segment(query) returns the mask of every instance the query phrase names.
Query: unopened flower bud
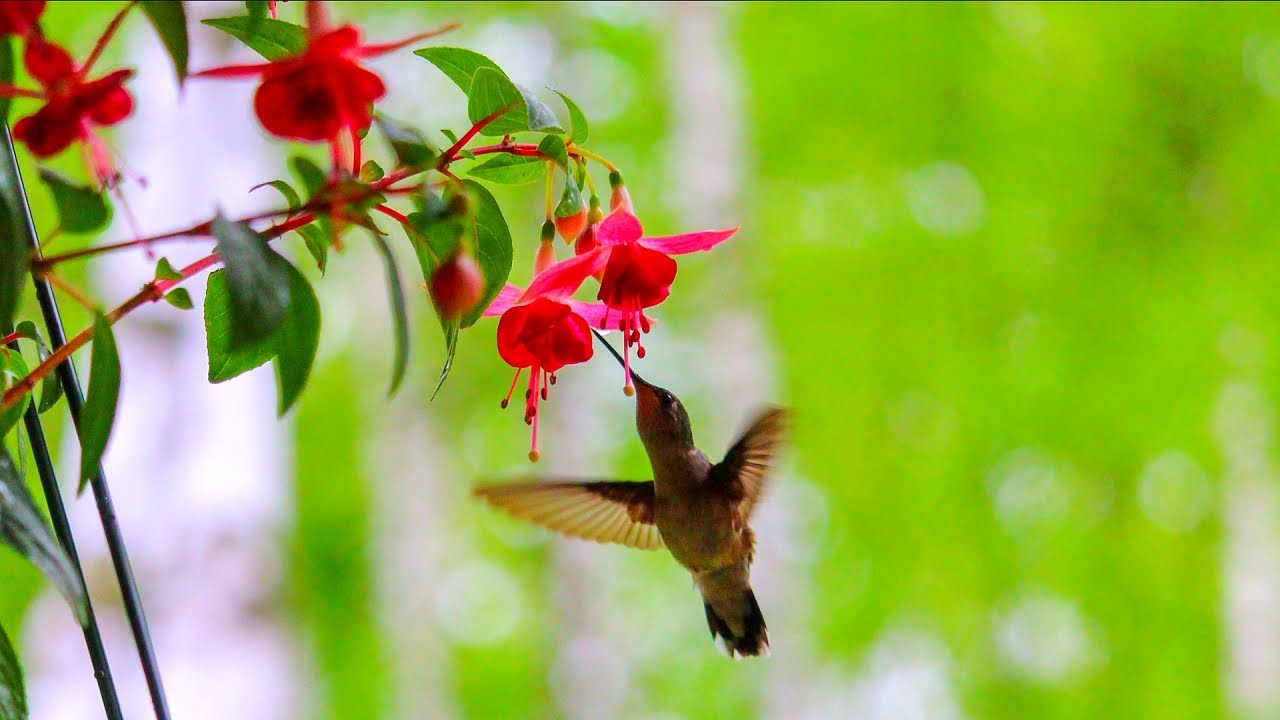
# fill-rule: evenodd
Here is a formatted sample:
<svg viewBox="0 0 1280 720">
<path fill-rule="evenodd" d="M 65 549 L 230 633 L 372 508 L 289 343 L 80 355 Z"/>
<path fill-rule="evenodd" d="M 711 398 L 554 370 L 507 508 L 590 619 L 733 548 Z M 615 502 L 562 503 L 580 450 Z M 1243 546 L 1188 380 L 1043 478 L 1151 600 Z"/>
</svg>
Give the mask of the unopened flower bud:
<svg viewBox="0 0 1280 720">
<path fill-rule="evenodd" d="M 543 240 L 540 244 L 535 260 L 535 275 L 540 274 L 555 264 L 556 258 L 554 243 L 549 240 Z"/>
<path fill-rule="evenodd" d="M 581 232 L 586 224 L 588 214 L 587 210 L 584 206 L 580 211 L 572 215 L 555 217 L 554 222 L 556 228 L 561 236 L 567 242 L 573 242 Z"/>
<path fill-rule="evenodd" d="M 582 255 L 592 251 L 597 247 L 596 228 L 596 223 L 592 222 L 587 225 L 578 236 L 575 243 L 575 255 Z"/>
<path fill-rule="evenodd" d="M 610 208 L 612 212 L 622 208 L 627 212 L 634 214 L 634 207 L 628 191 L 623 181 L 621 174 L 617 171 L 612 171 L 609 176 L 611 188 Z"/>
<path fill-rule="evenodd" d="M 480 269 L 473 258 L 467 252 L 459 252 L 440 265 L 433 274 L 428 290 L 439 314 L 446 320 L 455 320 L 473 309 L 480 300 L 483 292 L 484 279 Z"/>
</svg>

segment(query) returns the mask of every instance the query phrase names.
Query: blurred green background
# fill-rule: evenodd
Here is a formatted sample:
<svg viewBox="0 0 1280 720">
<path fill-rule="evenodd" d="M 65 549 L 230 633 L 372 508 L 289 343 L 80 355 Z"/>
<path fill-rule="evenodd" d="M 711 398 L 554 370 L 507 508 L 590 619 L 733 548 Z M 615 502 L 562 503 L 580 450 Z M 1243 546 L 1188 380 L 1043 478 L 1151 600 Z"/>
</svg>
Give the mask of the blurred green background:
<svg viewBox="0 0 1280 720">
<path fill-rule="evenodd" d="M 618 371 L 603 357 L 565 376 L 551 398 L 542 466 L 524 463 L 528 432 L 516 413 L 497 410 L 511 373 L 494 352 L 491 320 L 466 333 L 452 377 L 434 403 L 425 400 L 440 365 L 441 341 L 423 298 L 416 299 L 414 386 L 390 403 L 384 397 L 389 344 L 338 336 L 288 425 L 295 449 L 287 554 L 274 613 L 305 650 L 307 718 L 420 717 L 407 707 L 453 717 L 1280 718 L 1280 499 L 1274 449 L 1280 222 L 1273 197 L 1280 168 L 1280 10 L 1266 4 L 749 4 L 338 4 L 382 40 L 452 17 L 465 27 L 447 42 L 491 53 L 516 80 L 563 86 L 594 120 L 588 145 L 622 165 L 642 219 L 656 235 L 740 223 L 741 235 L 710 255 L 688 256 L 639 371 L 684 398 L 705 451 L 719 456 L 756 401 L 789 404 L 800 420 L 771 505 L 762 510 L 756 585 L 775 642 L 772 660 L 731 664 L 715 652 L 687 576 L 667 557 L 547 538 L 470 502 L 465 492 L 478 477 L 535 474 L 647 476 Z M 425 63 L 405 53 L 378 67 L 407 66 L 399 115 L 428 106 L 431 121 L 462 129 L 465 100 Z M 353 301 L 376 258 L 353 251 L 333 262 L 321 303 L 386 324 L 380 287 Z M 529 275 L 538 227 L 538 189 L 497 189 L 516 240 L 516 283 Z M 41 580 L 9 555 L 0 556 L 0 624 L 17 627 Z M 55 9 L 50 35 L 90 39 L 113 8 Z"/>
</svg>

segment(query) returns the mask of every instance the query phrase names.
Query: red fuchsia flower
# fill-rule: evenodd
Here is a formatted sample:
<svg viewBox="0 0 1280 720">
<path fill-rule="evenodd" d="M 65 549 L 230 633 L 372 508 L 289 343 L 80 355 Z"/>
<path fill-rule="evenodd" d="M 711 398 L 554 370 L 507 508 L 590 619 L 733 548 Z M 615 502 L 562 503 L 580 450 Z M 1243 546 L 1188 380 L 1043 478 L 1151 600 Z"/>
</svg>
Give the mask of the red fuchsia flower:
<svg viewBox="0 0 1280 720">
<path fill-rule="evenodd" d="M 373 103 L 385 96 L 386 88 L 380 77 L 360 65 L 360 60 L 385 54 L 452 29 L 451 25 L 394 43 L 374 45 L 362 44 L 359 30 L 350 24 L 331 30 L 314 30 L 308 45 L 302 54 L 271 62 L 210 69 L 197 73 L 197 77 L 239 77 L 262 76 L 262 82 L 255 95 L 255 111 L 263 125 L 272 134 L 284 138 L 318 142 L 335 141 L 343 130 L 356 134 L 365 130 L 371 125 Z"/>
<path fill-rule="evenodd" d="M 570 298 L 586 278 L 601 268 L 605 259 L 602 255 L 582 255 L 562 261 L 536 277 L 526 291 L 508 283 L 483 315 L 488 317 L 501 316 L 497 331 L 498 350 L 502 358 L 517 371 L 502 407 L 507 407 L 525 367 L 530 371 L 526 395 L 525 421 L 533 427 L 532 447 L 529 458 L 536 462 L 540 456 L 538 446 L 539 402 L 548 398 L 550 386 L 555 384 L 557 372 L 565 366 L 586 362 L 593 356 L 591 328 L 618 329 L 618 317 L 608 320 L 609 311 L 603 304 L 578 301 Z"/>
<path fill-rule="evenodd" d="M 26 36 L 36 27 L 47 3 L 43 0 L 9 0 L 0 4 L 0 38 L 11 35 Z"/>
<path fill-rule="evenodd" d="M 13 136 L 25 143 L 35 156 L 45 158 L 57 154 L 76 141 L 84 141 L 90 165 L 100 182 L 107 184 L 116 174 L 107 149 L 95 131 L 95 127 L 114 125 L 129 116 L 133 109 L 133 99 L 122 84 L 133 75 L 133 70 L 119 70 L 97 80 L 86 82 L 83 68 L 78 69 L 70 55 L 60 47 L 37 36 L 31 36 L 24 51 L 24 63 L 30 75 L 42 85 L 42 92 L 7 86 L 0 87 L 0 95 L 11 97 L 31 97 L 45 100 L 45 105 L 33 114 L 19 120 L 13 127 Z"/>
<path fill-rule="evenodd" d="M 595 248 L 578 257 L 599 256 L 605 259 L 598 298 L 611 310 L 620 313 L 619 326 L 624 335 L 625 390 L 629 396 L 634 393 L 629 367 L 630 345 L 636 345 L 639 357 L 644 357 L 644 349 L 640 342 L 641 334 L 650 331 L 650 320 L 642 314 L 644 309 L 658 305 L 668 297 L 677 271 L 676 261 L 670 256 L 708 250 L 733 236 L 738 228 L 699 232 L 663 237 L 643 237 L 643 228 L 638 218 L 625 209 L 618 209 L 601 221 L 595 230 Z"/>
</svg>

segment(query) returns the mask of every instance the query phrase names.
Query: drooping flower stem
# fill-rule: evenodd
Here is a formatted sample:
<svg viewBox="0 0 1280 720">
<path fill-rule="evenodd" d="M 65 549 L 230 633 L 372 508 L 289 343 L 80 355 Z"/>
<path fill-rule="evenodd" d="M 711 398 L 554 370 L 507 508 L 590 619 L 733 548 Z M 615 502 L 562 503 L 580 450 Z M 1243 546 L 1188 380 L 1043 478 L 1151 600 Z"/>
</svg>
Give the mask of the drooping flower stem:
<svg viewBox="0 0 1280 720">
<path fill-rule="evenodd" d="M 554 213 L 554 179 L 555 175 L 554 168 L 556 167 L 554 163 L 548 162 L 548 166 L 545 196 L 545 216 L 547 221 L 552 221 Z"/>
<path fill-rule="evenodd" d="M 44 275 L 51 283 L 91 312 L 95 313 L 101 311 L 99 305 L 82 291 L 65 279 L 52 272 L 47 272 Z"/>
</svg>

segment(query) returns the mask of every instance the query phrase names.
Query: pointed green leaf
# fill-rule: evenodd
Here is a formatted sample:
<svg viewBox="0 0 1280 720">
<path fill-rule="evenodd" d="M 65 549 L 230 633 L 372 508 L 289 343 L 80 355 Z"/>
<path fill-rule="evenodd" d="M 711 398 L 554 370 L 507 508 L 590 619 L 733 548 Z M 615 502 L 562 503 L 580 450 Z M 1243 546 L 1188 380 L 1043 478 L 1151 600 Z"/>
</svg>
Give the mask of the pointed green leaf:
<svg viewBox="0 0 1280 720">
<path fill-rule="evenodd" d="M 324 188 L 327 183 L 327 177 L 325 171 L 309 159 L 302 156 L 294 156 L 291 161 L 292 168 L 300 180 L 309 197 L 313 196 Z"/>
<path fill-rule="evenodd" d="M 499 136 L 528 130 L 528 113 L 524 106 L 524 98 L 519 89 L 500 71 L 489 68 L 479 68 L 475 73 L 468 97 L 468 118 L 475 125 L 503 108 L 513 108 L 481 130 L 480 134 L 490 136 Z"/>
<path fill-rule="evenodd" d="M 0 541 L 12 548 L 38 568 L 54 585 L 69 603 L 78 621 L 83 625 L 87 620 L 88 600 L 80 574 L 53 535 L 47 523 L 36 507 L 23 479 L 6 450 L 0 444 Z"/>
<path fill-rule="evenodd" d="M 571 175 L 566 175 L 564 187 L 561 198 L 554 212 L 555 217 L 570 217 L 578 214 L 586 207 L 577 183 Z"/>
<path fill-rule="evenodd" d="M 382 236 L 374 234 L 372 236 L 383 260 L 387 276 L 389 298 L 392 310 L 395 351 L 389 394 L 394 394 L 400 385 L 407 368 L 409 348 L 408 316 L 406 302 L 397 265 L 390 247 Z"/>
<path fill-rule="evenodd" d="M 430 143 L 420 131 L 390 118 L 378 112 L 374 119 L 390 145 L 397 159 L 397 167 L 425 167 L 431 164 L 438 154 L 438 150 Z"/>
<path fill-rule="evenodd" d="M 317 264 L 318 268 L 323 276 L 326 269 L 329 244 L 329 235 L 313 224 L 300 227 L 297 231 L 304 241 L 306 248 Z"/>
<path fill-rule="evenodd" d="M 81 448 L 80 484 L 77 493 L 82 493 L 90 478 L 98 472 L 115 420 L 121 377 L 120 363 L 112 328 L 105 316 L 97 314 L 94 321 L 89 385 L 78 428 Z"/>
<path fill-rule="evenodd" d="M 360 179 L 365 182 L 374 182 L 383 178 L 385 174 L 382 168 L 374 160 L 368 160 L 362 166 L 360 172 Z"/>
<path fill-rule="evenodd" d="M 271 187 L 276 189 L 284 198 L 287 204 L 288 208 L 293 209 L 300 207 L 301 203 L 299 196 L 293 188 L 286 182 L 282 180 L 276 180 L 258 184 L 249 190 L 249 193 L 263 187 Z"/>
<path fill-rule="evenodd" d="M 430 398 L 435 399 L 451 371 L 456 352 L 460 331 L 458 319 L 450 321 L 442 321 L 445 336 L 446 348 L 445 360 L 435 387 Z"/>
<path fill-rule="evenodd" d="M 526 157 L 502 154 L 494 157 L 484 163 L 471 168 L 467 174 L 471 177 L 501 184 L 524 184 L 536 181 L 545 175 L 547 166 L 546 162 L 539 158 Z"/>
<path fill-rule="evenodd" d="M 10 328 L 20 302 L 29 260 L 29 251 L 24 241 L 26 229 L 15 210 L 13 179 L 6 163 L 0 163 L 4 168 L 0 173 L 0 329 Z"/>
<path fill-rule="evenodd" d="M 193 309 L 194 305 L 193 301 L 188 290 L 184 288 L 175 288 L 165 295 L 165 301 L 172 306 L 179 309 L 186 310 Z"/>
<path fill-rule="evenodd" d="M 104 194 L 90 187 L 78 185 L 58 173 L 43 167 L 38 170 L 39 176 L 51 193 L 60 219 L 60 227 L 63 232 L 74 234 L 92 233 L 106 226 L 111 216 L 110 207 Z"/>
<path fill-rule="evenodd" d="M 458 136 L 452 130 L 446 129 L 441 129 L 441 133 L 449 140 L 450 144 L 455 144 L 458 140 Z"/>
<path fill-rule="evenodd" d="M 180 85 L 186 80 L 188 70 L 189 42 L 186 15 L 183 3 L 175 0 L 145 0 L 141 5 L 144 12 L 160 37 L 173 63 Z"/>
<path fill-rule="evenodd" d="M 498 65 L 484 55 L 467 49 L 448 47 L 430 47 L 416 50 L 414 54 L 424 58 L 436 66 L 465 93 L 469 93 L 477 69 L 486 68 L 502 72 Z"/>
<path fill-rule="evenodd" d="M 271 360 L 275 353 L 269 338 L 241 347 L 232 347 L 232 308 L 231 295 L 225 270 L 217 270 L 209 276 L 204 304 L 204 318 L 209 365 L 208 382 L 215 384 L 234 378 Z"/>
<path fill-rule="evenodd" d="M 0 81 L 7 85 L 12 85 L 14 78 L 14 54 L 12 37 L 6 36 L 0 40 Z M 8 120 L 11 98 L 4 96 L 0 98 L 0 122 L 7 122 Z"/>
<path fill-rule="evenodd" d="M 246 347 L 272 335 L 286 316 L 290 300 L 290 281 L 287 268 L 288 262 L 271 248 L 265 238 L 245 224 L 229 221 L 220 214 L 214 219 L 212 228 L 225 269 L 231 304 L 231 346 L 235 348 Z"/>
<path fill-rule="evenodd" d="M 178 280 L 182 279 L 181 273 L 177 271 L 166 257 L 161 257 L 157 263 L 155 274 L 155 279 L 160 280 Z"/>
<path fill-rule="evenodd" d="M 29 374 L 29 369 L 23 357 L 17 350 L 6 347 L 0 347 L 0 394 Z M 0 439 L 6 436 L 22 417 L 30 400 L 31 394 L 27 393 L 12 407 L 0 414 Z"/>
<path fill-rule="evenodd" d="M 48 374 L 42 382 L 41 394 L 37 411 L 42 414 L 53 407 L 63 397 L 62 388 L 56 372 Z M 52 353 L 32 321 L 26 320 L 18 324 L 16 330 L 36 343 L 39 358 L 42 363 L 49 358 Z"/>
<path fill-rule="evenodd" d="M 276 61 L 303 53 L 307 45 L 307 30 L 301 26 L 286 22 L 267 18 L 244 16 L 231 17 L 202 20 L 203 24 L 216 28 L 225 32 L 239 40 L 269 61 Z"/>
<path fill-rule="evenodd" d="M 411 227 L 404 227 L 407 236 L 413 247 L 422 272 L 424 283 L 429 283 L 442 259 L 454 256 L 464 230 L 463 225 L 454 219 L 442 217 L 444 201 L 432 193 L 427 193 L 423 198 L 423 206 L 430 206 L 428 211 L 411 213 L 409 217 Z M 450 372 L 456 351 L 460 327 L 458 319 L 448 320 L 436 313 L 444 333 L 446 345 L 446 358 L 432 395 L 433 400 Z"/>
<path fill-rule="evenodd" d="M 475 212 L 471 230 L 474 242 L 474 255 L 485 278 L 484 293 L 481 300 L 472 311 L 462 318 L 460 328 L 468 328 L 478 320 L 504 286 L 510 274 L 513 253 L 511 234 L 500 207 L 491 193 L 476 181 L 468 179 L 463 182 L 471 197 Z"/>
<path fill-rule="evenodd" d="M 538 150 L 541 154 L 551 158 L 563 169 L 567 172 L 569 167 L 570 160 L 566 144 L 560 137 L 553 135 L 546 135 L 538 145 Z"/>
<path fill-rule="evenodd" d="M 27 707 L 26 694 L 21 665 L 14 649 L 4 629 L 0 626 L 0 720 L 28 720 L 29 716 Z"/>
<path fill-rule="evenodd" d="M 530 90 L 522 86 L 517 86 L 525 102 L 527 114 L 526 129 L 534 131 L 563 134 L 563 129 L 553 110 L 543 102 Z"/>
<path fill-rule="evenodd" d="M 588 122 L 586 117 L 578 105 L 565 94 L 559 91 L 553 90 L 556 94 L 560 96 L 568 109 L 570 120 L 570 138 L 573 143 L 580 145 L 586 142 L 588 135 Z"/>
<path fill-rule="evenodd" d="M 304 275 L 290 264 L 289 275 L 291 284 L 289 317 L 270 341 L 276 352 L 274 363 L 278 395 L 278 415 L 283 416 L 292 406 L 306 385 L 318 348 L 321 319 L 319 302 L 314 291 Z"/>
</svg>

